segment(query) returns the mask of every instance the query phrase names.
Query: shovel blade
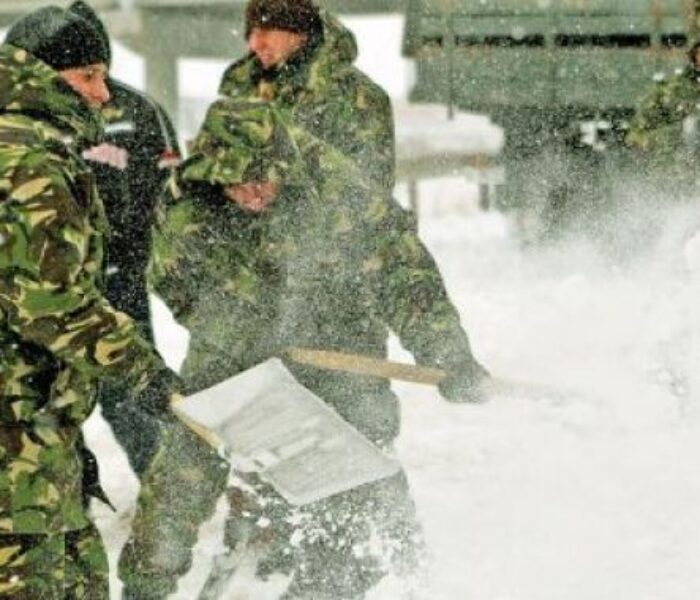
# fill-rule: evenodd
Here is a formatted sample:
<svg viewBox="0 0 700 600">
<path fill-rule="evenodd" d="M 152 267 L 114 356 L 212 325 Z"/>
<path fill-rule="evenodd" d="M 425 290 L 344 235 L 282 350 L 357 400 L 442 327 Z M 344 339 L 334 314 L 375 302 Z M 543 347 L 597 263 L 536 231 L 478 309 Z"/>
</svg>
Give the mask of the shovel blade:
<svg viewBox="0 0 700 600">
<path fill-rule="evenodd" d="M 177 410 L 189 420 L 212 431 L 221 441 L 237 468 L 257 472 L 293 505 L 307 504 L 395 474 L 399 471 L 399 463 L 387 456 L 342 418 L 328 405 L 298 382 L 279 359 L 271 359 L 208 389 L 186 398 L 178 404 Z"/>
</svg>

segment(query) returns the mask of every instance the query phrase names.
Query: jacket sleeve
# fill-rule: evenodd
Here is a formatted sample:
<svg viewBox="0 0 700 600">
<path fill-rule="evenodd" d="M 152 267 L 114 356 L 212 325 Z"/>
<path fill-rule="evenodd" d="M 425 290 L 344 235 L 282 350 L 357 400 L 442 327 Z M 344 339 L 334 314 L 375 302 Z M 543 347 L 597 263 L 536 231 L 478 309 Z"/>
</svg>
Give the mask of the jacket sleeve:
<svg viewBox="0 0 700 600">
<path fill-rule="evenodd" d="M 131 384 L 146 383 L 149 368 L 164 368 L 162 361 L 149 344 L 139 336 L 133 322 L 126 315 L 115 310 L 102 296 L 97 286 L 100 268 L 100 250 L 91 246 L 98 243 L 98 234 L 93 228 L 92 219 L 86 213 L 89 207 L 79 207 L 80 195 L 76 193 L 76 182 L 71 180 L 58 161 L 50 162 L 43 160 L 37 168 L 27 159 L 10 173 L 9 190 L 0 206 L 0 312 L 5 324 L 23 340 L 44 348 L 73 368 L 89 376 L 119 376 Z"/>
<path fill-rule="evenodd" d="M 352 269 L 359 269 L 375 297 L 375 304 L 387 326 L 396 333 L 404 347 L 411 352 L 419 363 L 452 370 L 474 360 L 468 338 L 461 325 L 458 312 L 449 299 L 442 277 L 434 260 L 418 236 L 414 216 L 400 207 L 382 186 L 372 185 L 363 175 L 362 171 L 335 147 L 314 136 L 306 129 L 291 127 L 292 134 L 304 159 L 309 184 L 316 187 L 323 208 L 330 216 L 324 229 L 329 232 L 334 246 L 343 247 Z"/>
<path fill-rule="evenodd" d="M 205 239 L 200 232 L 204 224 L 198 222 L 198 216 L 194 204 L 185 197 L 175 200 L 170 193 L 166 192 L 161 199 L 158 219 L 153 231 L 153 247 L 148 272 L 149 287 L 165 302 L 178 322 L 185 324 L 192 310 L 198 295 L 199 283 L 204 275 L 204 267 L 202 263 L 206 254 L 206 249 L 202 247 Z"/>
<path fill-rule="evenodd" d="M 468 337 L 461 325 L 458 312 L 449 299 L 442 277 L 434 260 L 418 236 L 414 215 L 404 210 L 381 186 L 374 185 L 362 176 L 362 171 L 335 147 L 312 135 L 308 130 L 292 127 L 292 134 L 304 159 L 310 184 L 316 186 L 322 206 L 330 216 L 324 229 L 329 232 L 335 246 L 343 246 L 353 269 L 359 267 L 362 276 L 368 283 L 376 300 L 375 304 L 387 326 L 396 333 L 404 347 L 411 352 L 419 363 L 452 370 L 473 360 Z"/>
<path fill-rule="evenodd" d="M 392 200 L 377 194 L 370 202 L 363 217 L 364 253 L 362 268 L 373 288 L 377 304 L 386 324 L 396 333 L 403 347 L 412 353 L 418 363 L 450 370 L 455 370 L 472 361 L 473 357 L 468 337 L 461 324 L 458 312 L 450 300 L 443 279 L 433 258 L 418 236 L 413 217 Z"/>
</svg>

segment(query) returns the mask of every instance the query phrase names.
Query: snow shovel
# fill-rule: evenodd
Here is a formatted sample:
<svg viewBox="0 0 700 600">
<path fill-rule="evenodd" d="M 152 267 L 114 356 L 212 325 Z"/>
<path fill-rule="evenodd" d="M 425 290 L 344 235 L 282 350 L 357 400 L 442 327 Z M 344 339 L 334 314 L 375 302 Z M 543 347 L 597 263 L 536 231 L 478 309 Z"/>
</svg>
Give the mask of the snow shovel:
<svg viewBox="0 0 700 600">
<path fill-rule="evenodd" d="M 395 474 L 400 470 L 399 464 L 381 451 L 342 418 L 322 400 L 298 382 L 279 359 L 273 358 L 208 389 L 183 399 L 173 407 L 174 412 L 199 435 L 228 454 L 235 469 L 240 472 L 255 472 L 293 505 L 304 505 Z"/>
<path fill-rule="evenodd" d="M 286 350 L 287 357 L 297 363 L 324 369 L 335 370 L 350 373 L 436 386 L 447 376 L 447 372 L 438 368 L 407 364 L 374 357 L 343 352 L 293 347 Z M 480 384 L 485 397 L 493 395 L 505 395 L 517 393 L 562 400 L 569 399 L 579 394 L 573 391 L 541 384 L 495 377 L 491 377 Z"/>
<path fill-rule="evenodd" d="M 582 434 L 593 427 L 600 429 L 602 423 L 615 425 L 616 417 L 610 410 L 609 404 L 598 398 L 592 397 L 575 390 L 544 384 L 492 376 L 480 383 L 479 396 L 482 400 L 499 399 L 498 405 L 502 407 L 504 401 L 515 399 L 524 399 L 538 407 L 538 411 L 544 419 L 554 422 L 573 433 Z M 342 352 L 304 348 L 288 348 L 286 354 L 289 359 L 300 364 L 338 371 L 436 386 L 448 375 L 441 369 L 396 362 L 374 357 Z"/>
</svg>

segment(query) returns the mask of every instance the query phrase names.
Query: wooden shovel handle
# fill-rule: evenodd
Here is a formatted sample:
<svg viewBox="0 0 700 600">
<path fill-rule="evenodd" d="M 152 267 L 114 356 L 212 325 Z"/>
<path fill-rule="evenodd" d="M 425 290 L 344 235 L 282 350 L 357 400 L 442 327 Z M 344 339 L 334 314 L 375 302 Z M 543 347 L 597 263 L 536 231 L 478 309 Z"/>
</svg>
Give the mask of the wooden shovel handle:
<svg viewBox="0 0 700 600">
<path fill-rule="evenodd" d="M 357 374 L 405 381 L 430 385 L 436 385 L 447 376 L 444 370 L 436 368 L 426 367 L 396 362 L 378 358 L 336 351 L 321 350 L 305 348 L 291 347 L 286 352 L 287 357 L 297 363 L 320 368 Z"/>
</svg>

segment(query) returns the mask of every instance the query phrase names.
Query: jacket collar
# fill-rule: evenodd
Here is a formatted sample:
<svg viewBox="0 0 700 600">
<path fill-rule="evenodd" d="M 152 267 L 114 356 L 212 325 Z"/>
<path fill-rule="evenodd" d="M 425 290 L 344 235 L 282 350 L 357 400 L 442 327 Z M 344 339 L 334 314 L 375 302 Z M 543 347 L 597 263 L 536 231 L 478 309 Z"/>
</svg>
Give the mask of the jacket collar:
<svg viewBox="0 0 700 600">
<path fill-rule="evenodd" d="M 8 44 L 2 44 L 0 48 L 0 114 L 19 114 L 32 117 L 48 124 L 58 131 L 57 137 L 88 142 L 98 141 L 102 131 L 102 122 L 98 112 L 92 110 L 70 86 L 59 76 L 58 72 L 26 51 Z"/>
<path fill-rule="evenodd" d="M 263 79 L 272 80 L 278 89 L 294 93 L 304 90 L 314 91 L 319 83 L 326 80 L 344 66 L 351 66 L 357 56 L 357 47 L 354 35 L 335 18 L 327 13 L 322 13 L 323 34 L 320 39 L 313 40 L 276 70 L 264 70 L 254 55 L 250 54 L 242 60 L 235 63 L 224 74 L 220 88 L 220 93 L 225 96 L 236 96 L 241 89 L 251 84 L 255 85 Z"/>
</svg>

